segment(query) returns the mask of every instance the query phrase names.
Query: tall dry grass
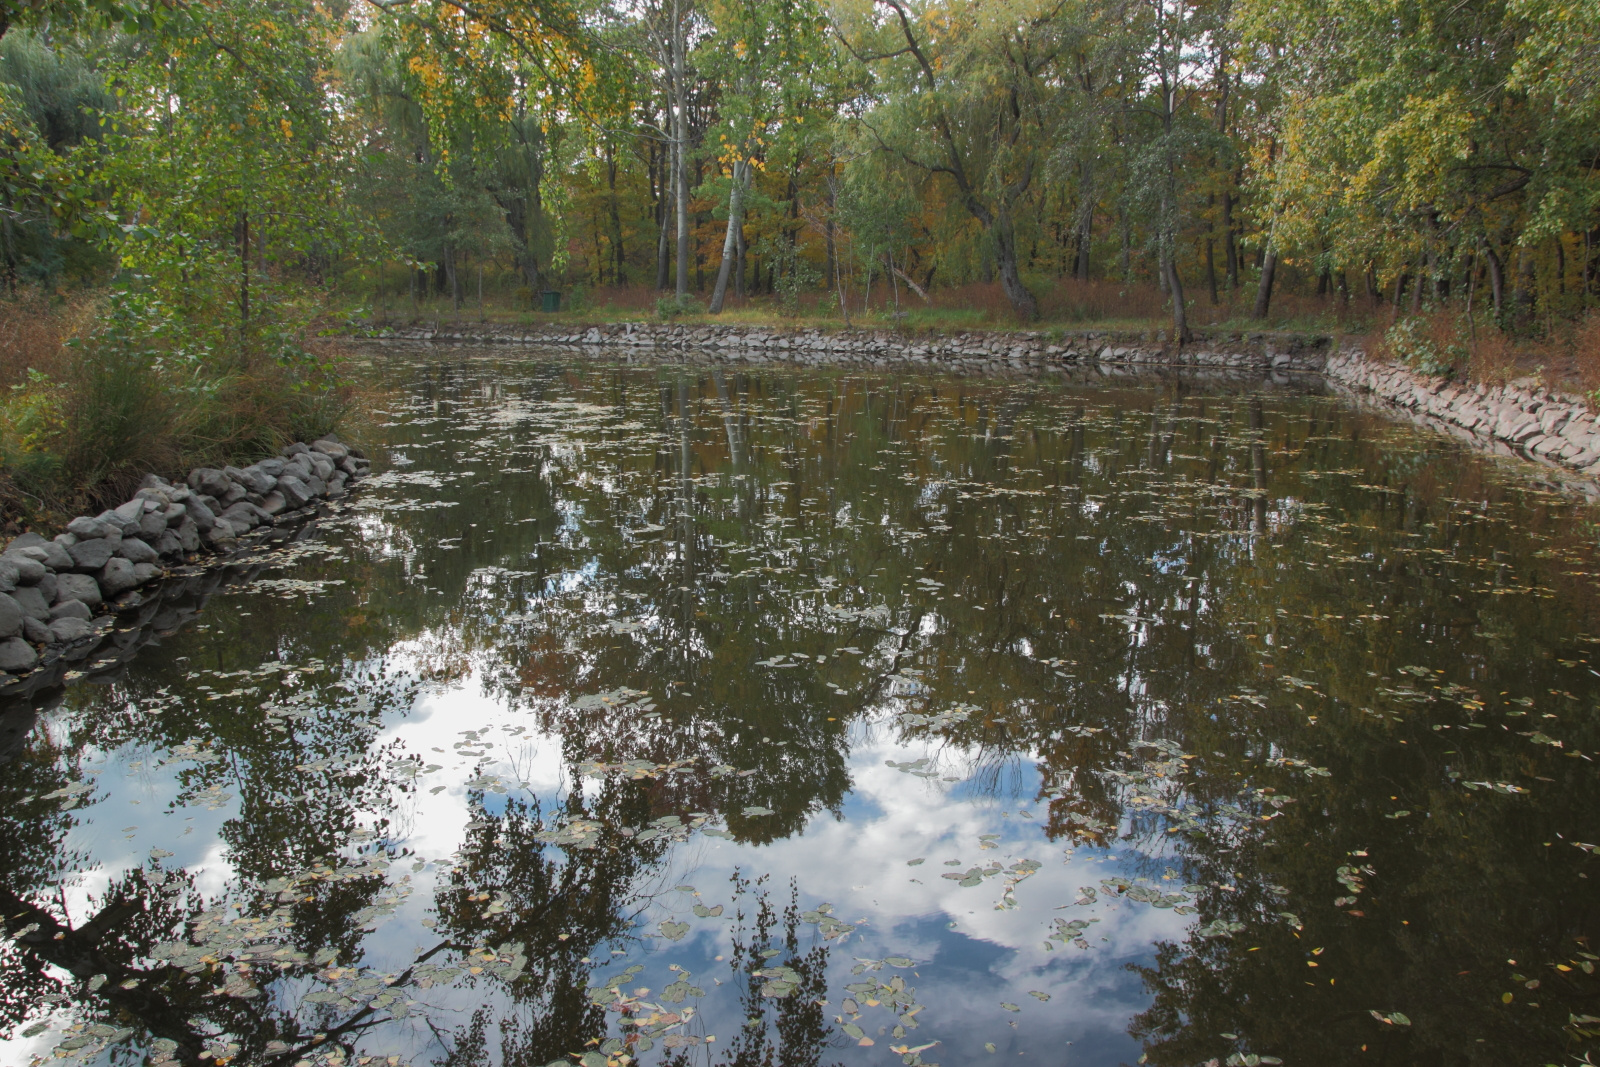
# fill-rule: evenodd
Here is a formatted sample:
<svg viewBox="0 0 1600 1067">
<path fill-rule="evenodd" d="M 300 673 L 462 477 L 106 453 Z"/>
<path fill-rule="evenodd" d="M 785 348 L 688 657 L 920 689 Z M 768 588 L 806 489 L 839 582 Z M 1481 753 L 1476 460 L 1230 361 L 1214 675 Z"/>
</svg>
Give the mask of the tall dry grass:
<svg viewBox="0 0 1600 1067">
<path fill-rule="evenodd" d="M 0 517 L 9 532 L 36 525 L 56 525 L 72 514 L 97 511 L 127 498 L 147 473 L 181 476 L 196 465 L 246 461 L 272 452 L 290 440 L 309 440 L 333 431 L 350 409 L 354 392 L 338 377 L 339 351 L 326 348 L 313 358 L 290 361 L 258 357 L 228 371 L 209 372 L 166 359 L 159 348 L 119 344 L 95 332 L 101 321 L 95 300 L 61 301 L 33 291 L 0 300 L 0 447 Z"/>
</svg>

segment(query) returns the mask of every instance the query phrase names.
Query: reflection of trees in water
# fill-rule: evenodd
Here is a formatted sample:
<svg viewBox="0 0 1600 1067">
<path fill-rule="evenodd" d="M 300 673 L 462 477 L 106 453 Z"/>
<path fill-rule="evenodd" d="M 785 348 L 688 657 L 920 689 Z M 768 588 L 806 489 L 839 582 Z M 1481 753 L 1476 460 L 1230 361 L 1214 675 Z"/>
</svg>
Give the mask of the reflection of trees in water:
<svg viewBox="0 0 1600 1067">
<path fill-rule="evenodd" d="M 553 828 L 534 801 L 509 800 L 501 812 L 488 811 L 475 793 L 471 827 L 459 861 L 435 890 L 437 944 L 422 950 L 398 973 L 381 973 L 361 965 L 367 934 L 400 897 L 387 869 L 403 855 L 371 851 L 353 863 L 328 862 L 262 883 L 241 879 L 220 900 L 203 900 L 186 873 L 135 868 L 93 900 L 91 916 L 73 923 L 8 885 L 0 889 L 6 931 L 15 939 L 0 954 L 8 978 L 5 1004 L 13 1025 L 47 996 L 72 1001 L 87 1025 L 107 1028 L 99 1036 L 120 1041 L 132 1026 L 164 1058 L 186 1064 L 220 1058 L 292 1064 L 304 1056 L 352 1058 L 363 1033 L 410 1018 L 438 1035 L 452 1029 L 447 1003 L 431 1009 L 427 989 L 498 987 L 508 1009 L 495 1020 L 506 1062 L 539 1065 L 565 1055 L 604 1028 L 603 1012 L 586 996 L 590 953 L 632 928 L 635 878 L 660 859 L 664 844 L 648 845 L 604 829 L 588 847 L 552 849 L 539 837 Z M 561 816 L 596 819 L 611 827 L 629 821 L 617 809 L 642 806 L 637 789 L 604 790 L 587 808 L 570 801 Z M 457 1060 L 475 1045 L 470 1026 L 449 1043 Z M 69 972 L 64 979 L 45 974 L 47 965 Z"/>
</svg>

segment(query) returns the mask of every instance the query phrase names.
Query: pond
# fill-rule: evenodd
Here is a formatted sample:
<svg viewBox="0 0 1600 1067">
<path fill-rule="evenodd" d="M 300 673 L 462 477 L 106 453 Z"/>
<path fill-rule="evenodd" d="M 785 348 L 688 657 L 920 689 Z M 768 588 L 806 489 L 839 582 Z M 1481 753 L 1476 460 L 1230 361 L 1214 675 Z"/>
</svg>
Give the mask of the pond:
<svg viewBox="0 0 1600 1067">
<path fill-rule="evenodd" d="M 982 380 L 853 368 L 616 363 L 553 353 L 388 347 L 365 350 L 384 459 L 361 491 L 119 666 L 89 674 L 36 712 L 0 767 L 0 1059 L 8 1063 L 472 1064 L 1548 1064 L 1598 1051 L 1600 823 L 1595 516 L 1589 506 L 1441 435 L 1387 421 L 1307 382 L 1047 374 Z"/>
</svg>

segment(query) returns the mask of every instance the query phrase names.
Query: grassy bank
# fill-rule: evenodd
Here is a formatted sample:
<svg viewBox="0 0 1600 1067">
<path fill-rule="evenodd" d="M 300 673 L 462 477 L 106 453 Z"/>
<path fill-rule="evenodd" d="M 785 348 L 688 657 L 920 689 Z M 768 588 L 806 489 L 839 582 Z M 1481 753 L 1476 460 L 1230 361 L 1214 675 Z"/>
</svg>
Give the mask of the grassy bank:
<svg viewBox="0 0 1600 1067">
<path fill-rule="evenodd" d="M 1168 297 L 1152 284 L 1064 278 L 1035 281 L 1041 317 L 1030 324 L 1018 319 L 998 282 L 933 288 L 924 298 L 903 284 L 895 288 L 877 282 L 870 294 L 851 293 L 846 311 L 834 293 L 729 295 L 720 315 L 707 314 L 705 293 L 691 293 L 681 309 L 673 297 L 646 286 L 569 287 L 562 290 L 561 310 L 553 314 L 537 310 L 537 294 L 492 277 L 481 292 L 468 286 L 459 303 L 440 293 L 415 294 L 393 285 L 362 294 L 348 306 L 351 312 L 394 323 L 463 321 L 588 323 L 671 318 L 690 323 L 713 322 L 760 325 L 968 330 L 998 330 L 1096 327 L 1121 331 L 1170 328 Z M 1251 293 L 1221 290 L 1215 303 L 1204 296 L 1192 302 L 1191 322 L 1196 328 L 1213 329 L 1362 333 L 1377 320 L 1367 301 L 1289 294 L 1278 298 L 1266 319 L 1251 318 Z"/>
<path fill-rule="evenodd" d="M 73 514 L 90 513 L 127 498 L 147 473 L 178 477 L 195 466 L 247 461 L 271 452 L 290 440 L 310 440 L 334 430 L 350 408 L 354 390 L 339 376 L 339 358 L 331 346 L 279 331 L 239 331 L 228 345 L 202 345 L 204 329 L 179 317 L 164 316 L 126 294 L 82 293 L 65 297 L 25 290 L 0 301 L 0 463 L 0 516 L 8 533 L 57 524 Z"/>
</svg>

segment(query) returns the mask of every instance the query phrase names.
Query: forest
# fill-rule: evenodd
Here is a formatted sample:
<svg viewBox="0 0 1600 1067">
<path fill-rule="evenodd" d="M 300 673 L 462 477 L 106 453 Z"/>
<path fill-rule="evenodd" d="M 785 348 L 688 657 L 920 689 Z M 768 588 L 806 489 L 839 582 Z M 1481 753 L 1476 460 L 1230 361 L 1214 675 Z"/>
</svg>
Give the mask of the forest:
<svg viewBox="0 0 1600 1067">
<path fill-rule="evenodd" d="M 0 443 L 10 494 L 33 508 L 120 478 L 117 472 L 239 452 L 333 425 L 351 397 L 323 335 L 355 322 L 540 316 L 554 293 L 563 318 L 736 316 L 906 328 L 1118 324 L 1152 328 L 1179 345 L 1203 327 L 1339 330 L 1373 337 L 1426 372 L 1479 376 L 1512 366 L 1518 345 L 1587 365 L 1600 354 L 1600 7 L 1567 0 L 790 0 L 332 0 L 5 0 L 0 48 L 0 250 L 7 382 Z"/>
</svg>

